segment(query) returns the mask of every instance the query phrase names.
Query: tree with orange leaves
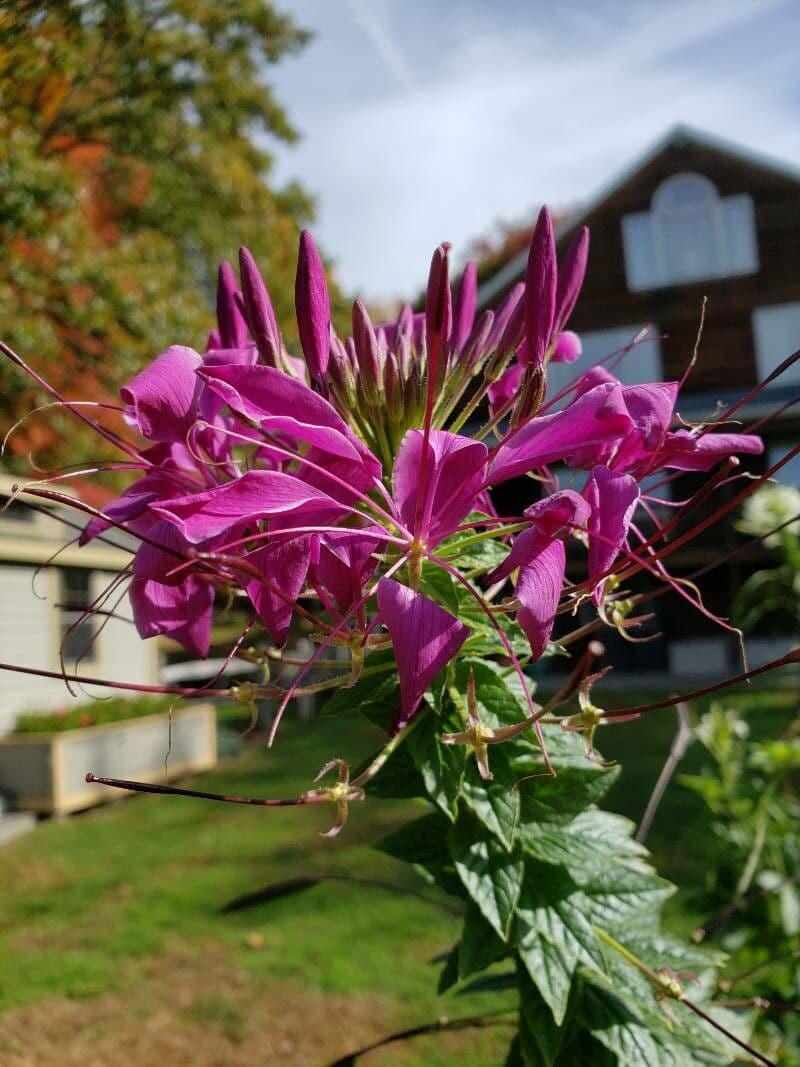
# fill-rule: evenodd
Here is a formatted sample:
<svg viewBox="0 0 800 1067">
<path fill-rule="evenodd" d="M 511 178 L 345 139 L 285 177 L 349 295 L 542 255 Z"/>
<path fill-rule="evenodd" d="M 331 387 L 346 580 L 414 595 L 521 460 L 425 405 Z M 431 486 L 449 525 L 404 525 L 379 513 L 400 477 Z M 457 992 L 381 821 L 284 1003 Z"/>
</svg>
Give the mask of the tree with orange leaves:
<svg viewBox="0 0 800 1067">
<path fill-rule="evenodd" d="M 297 185 L 275 190 L 270 183 L 269 140 L 292 142 L 296 134 L 265 80 L 270 66 L 305 44 L 307 34 L 265 0 L 19 0 L 0 13 L 0 337 L 46 367 L 51 381 L 69 395 L 113 397 L 120 382 L 179 335 L 202 347 L 209 327 L 215 265 L 246 243 L 271 279 L 278 318 L 292 333 L 292 292 L 286 284 L 300 227 L 311 215 L 311 201 Z M 16 451 L 33 451 L 48 465 L 92 456 L 56 411 L 26 423 L 13 440 Z M 2 425 L 6 427 L 40 399 L 1 367 Z"/>
</svg>

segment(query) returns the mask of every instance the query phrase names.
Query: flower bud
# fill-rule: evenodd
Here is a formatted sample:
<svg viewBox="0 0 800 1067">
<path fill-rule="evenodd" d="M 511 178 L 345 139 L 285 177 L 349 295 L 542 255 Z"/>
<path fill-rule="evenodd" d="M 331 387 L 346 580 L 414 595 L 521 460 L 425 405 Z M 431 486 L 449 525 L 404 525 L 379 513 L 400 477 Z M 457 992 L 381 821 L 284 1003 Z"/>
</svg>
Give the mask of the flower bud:
<svg viewBox="0 0 800 1067">
<path fill-rule="evenodd" d="M 216 309 L 220 344 L 224 348 L 240 348 L 245 346 L 247 342 L 247 325 L 239 309 L 235 298 L 237 290 L 235 275 L 231 266 L 227 261 L 223 261 L 219 266 Z"/>
<path fill-rule="evenodd" d="M 450 351 L 453 356 L 460 354 L 469 339 L 473 329 L 477 303 L 477 264 L 471 260 L 466 265 L 459 284 L 453 306 L 453 315 L 452 332 L 450 338 Z"/>
<path fill-rule="evenodd" d="M 380 364 L 378 356 L 378 343 L 376 333 L 368 313 L 362 302 L 358 299 L 353 303 L 352 316 L 352 324 L 354 348 L 359 368 L 359 381 L 366 396 L 376 398 L 380 387 Z"/>
<path fill-rule="evenodd" d="M 295 287 L 296 313 L 301 344 L 311 379 L 319 383 L 324 382 L 329 356 L 331 327 L 330 320 L 330 303 L 323 265 L 312 236 L 306 229 L 301 232 Z"/>
<path fill-rule="evenodd" d="M 274 367 L 278 365 L 282 346 L 280 333 L 270 297 L 262 276 L 252 255 L 247 247 L 241 247 L 239 253 L 240 273 L 244 311 L 251 335 L 255 341 L 262 358 L 267 365 Z"/>
<path fill-rule="evenodd" d="M 425 330 L 428 367 L 428 373 L 432 388 L 437 392 L 443 380 L 446 367 L 445 355 L 452 327 L 452 304 L 449 280 L 448 256 L 450 247 L 449 243 L 443 243 L 435 251 L 432 258 L 427 288 L 425 314 Z"/>
<path fill-rule="evenodd" d="M 388 352 L 383 368 L 383 386 L 389 421 L 396 423 L 402 418 L 402 403 L 401 382 L 397 357 L 393 352 Z"/>
<path fill-rule="evenodd" d="M 543 366 L 538 364 L 529 364 L 525 369 L 520 387 L 519 399 L 513 411 L 511 418 L 511 427 L 515 428 L 525 422 L 534 415 L 541 405 L 545 394 L 545 374 Z"/>
<path fill-rule="evenodd" d="M 572 312 L 579 296 L 587 267 L 589 244 L 589 229 L 583 226 L 567 252 L 558 270 L 555 319 L 553 325 L 554 332 L 562 331 Z"/>
<path fill-rule="evenodd" d="M 554 324 L 557 280 L 557 267 L 555 243 L 551 216 L 547 208 L 543 207 L 539 215 L 531 242 L 525 278 L 524 308 L 526 344 L 521 354 L 522 362 L 540 365 L 544 362 Z"/>
<path fill-rule="evenodd" d="M 508 323 L 524 292 L 524 283 L 520 282 L 511 289 L 495 311 L 493 326 L 486 344 L 491 349 L 497 348 L 506 330 Z"/>
<path fill-rule="evenodd" d="M 582 353 L 582 345 L 579 336 L 575 333 L 571 331 L 563 331 L 556 336 L 552 349 L 550 357 L 550 361 L 554 363 L 566 363 L 570 364 L 576 361 Z"/>
<path fill-rule="evenodd" d="M 489 351 L 488 344 L 488 339 L 492 331 L 495 317 L 491 310 L 486 310 L 478 321 L 463 349 L 462 358 L 464 365 L 471 370 Z"/>
</svg>

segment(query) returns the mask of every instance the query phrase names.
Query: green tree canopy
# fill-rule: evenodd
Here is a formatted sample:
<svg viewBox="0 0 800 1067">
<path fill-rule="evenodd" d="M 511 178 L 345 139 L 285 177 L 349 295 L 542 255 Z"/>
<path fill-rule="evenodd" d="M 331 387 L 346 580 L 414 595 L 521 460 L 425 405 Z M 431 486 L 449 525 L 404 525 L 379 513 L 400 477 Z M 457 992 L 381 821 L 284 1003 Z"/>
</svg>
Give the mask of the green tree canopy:
<svg viewBox="0 0 800 1067">
<path fill-rule="evenodd" d="M 106 395 L 165 345 L 178 341 L 201 347 L 210 325 L 214 274 L 219 259 L 234 257 L 239 244 L 249 244 L 269 281 L 280 323 L 293 333 L 292 282 L 298 231 L 312 213 L 309 197 L 294 184 L 278 190 L 270 183 L 270 141 L 292 142 L 296 134 L 268 84 L 269 66 L 302 47 L 308 35 L 265 0 L 18 0 L 0 14 L 0 336 L 74 397 Z M 16 445 L 61 462 L 82 454 L 70 424 L 56 414 L 45 429 L 38 419 L 26 425 Z M 2 423 L 8 425 L 40 399 L 18 373 L 2 366 Z M 70 425 L 70 444 L 60 448 L 55 435 Z"/>
</svg>

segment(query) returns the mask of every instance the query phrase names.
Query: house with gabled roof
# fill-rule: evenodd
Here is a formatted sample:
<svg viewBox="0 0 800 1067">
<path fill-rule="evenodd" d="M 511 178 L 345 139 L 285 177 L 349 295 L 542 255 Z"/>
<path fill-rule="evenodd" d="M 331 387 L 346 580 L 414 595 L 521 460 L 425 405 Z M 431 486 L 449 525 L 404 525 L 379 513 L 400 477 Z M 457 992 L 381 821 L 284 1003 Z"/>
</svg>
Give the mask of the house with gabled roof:
<svg viewBox="0 0 800 1067">
<path fill-rule="evenodd" d="M 590 256 L 584 287 L 568 327 L 581 335 L 583 356 L 577 365 L 551 365 L 548 389 L 552 395 L 582 370 L 614 353 L 629 349 L 610 367 L 626 384 L 682 378 L 697 344 L 698 357 L 682 391 L 678 412 L 688 422 L 706 421 L 763 380 L 800 347 L 800 170 L 692 128 L 679 125 L 618 174 L 581 208 L 561 220 L 556 232 L 560 255 L 565 251 L 579 226 L 587 225 L 591 232 Z M 617 650 L 622 664 L 638 668 L 716 673 L 739 662 L 735 642 L 706 619 L 682 609 L 672 597 L 658 602 L 656 625 L 668 640 Z M 790 402 L 800 395 L 800 359 L 736 413 L 745 425 L 785 406 L 782 414 L 761 427 L 767 446 L 763 463 L 773 463 L 800 440 L 800 413 Z M 726 616 L 739 583 L 759 560 L 750 555 L 750 563 L 721 568 L 704 588 L 712 609 Z M 525 272 L 527 249 L 512 256 L 481 284 L 479 304 L 494 307 Z M 673 565 L 685 574 L 736 543 L 730 524 L 718 527 Z M 783 467 L 776 480 L 800 486 L 799 456 Z M 679 480 L 672 496 L 691 491 L 691 479 Z M 698 345 L 698 332 L 705 302 L 704 328 Z"/>
</svg>

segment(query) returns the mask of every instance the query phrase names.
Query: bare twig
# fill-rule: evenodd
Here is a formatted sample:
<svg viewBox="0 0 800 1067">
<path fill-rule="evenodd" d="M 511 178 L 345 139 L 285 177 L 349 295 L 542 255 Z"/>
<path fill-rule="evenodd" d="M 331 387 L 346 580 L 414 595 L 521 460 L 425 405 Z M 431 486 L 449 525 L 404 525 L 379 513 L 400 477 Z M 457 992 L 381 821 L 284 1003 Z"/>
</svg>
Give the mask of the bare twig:
<svg viewBox="0 0 800 1067">
<path fill-rule="evenodd" d="M 774 886 L 763 888 L 745 898 L 732 902 L 695 931 L 692 936 L 693 941 L 700 942 L 726 924 L 733 915 L 768 895 L 777 892 L 785 886 L 798 882 L 798 876 L 791 876 L 784 879 Z"/>
<path fill-rule="evenodd" d="M 665 792 L 678 766 L 694 736 L 689 721 L 687 703 L 681 702 L 676 707 L 678 722 L 678 728 L 672 742 L 671 748 L 648 802 L 643 816 L 635 836 L 636 842 L 643 843 L 648 835 L 658 808 Z"/>
<path fill-rule="evenodd" d="M 517 1025 L 518 1014 L 505 1011 L 481 1016 L 473 1016 L 450 1020 L 446 1019 L 396 1032 L 347 1054 L 327 1066 L 330 1067 L 353 1067 L 359 1058 L 371 1051 L 399 1041 L 403 1041 L 426 1034 L 457 1031 L 467 1029 L 477 1029 L 506 1025 Z"/>
</svg>

